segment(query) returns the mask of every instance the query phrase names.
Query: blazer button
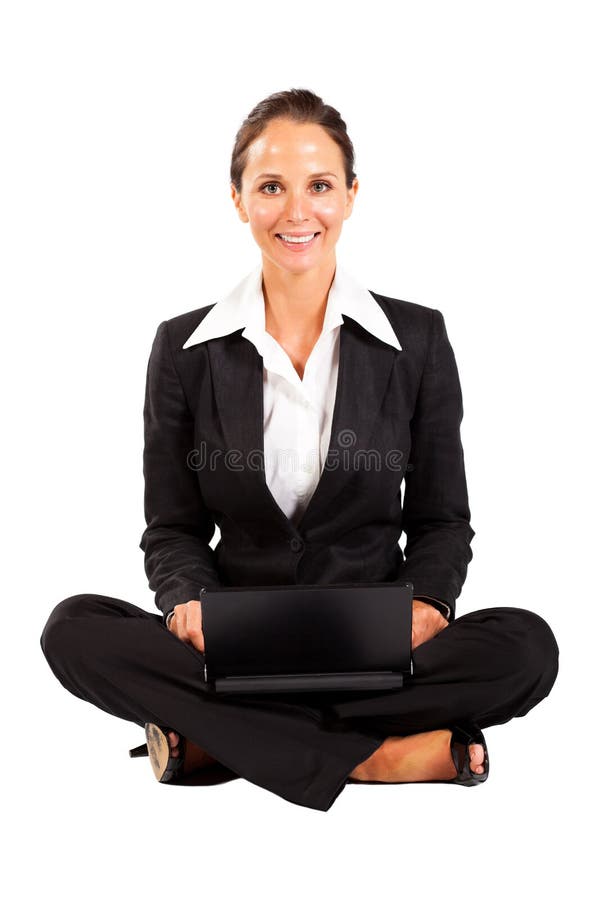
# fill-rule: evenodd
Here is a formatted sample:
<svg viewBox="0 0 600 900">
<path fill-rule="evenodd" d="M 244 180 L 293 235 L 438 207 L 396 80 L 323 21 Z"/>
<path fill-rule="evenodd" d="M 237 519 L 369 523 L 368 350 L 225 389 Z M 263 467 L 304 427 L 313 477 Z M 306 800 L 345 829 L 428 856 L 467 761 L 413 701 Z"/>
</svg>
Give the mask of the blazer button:
<svg viewBox="0 0 600 900">
<path fill-rule="evenodd" d="M 290 546 L 293 552 L 297 552 L 301 551 L 304 546 L 303 542 L 297 538 L 292 538 L 290 541 Z"/>
</svg>

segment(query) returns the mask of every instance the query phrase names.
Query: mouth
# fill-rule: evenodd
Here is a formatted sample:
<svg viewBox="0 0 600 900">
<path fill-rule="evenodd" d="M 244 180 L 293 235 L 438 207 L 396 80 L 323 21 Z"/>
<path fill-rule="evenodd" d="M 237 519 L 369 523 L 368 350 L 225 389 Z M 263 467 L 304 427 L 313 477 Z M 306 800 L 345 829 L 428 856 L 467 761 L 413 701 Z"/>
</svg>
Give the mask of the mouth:
<svg viewBox="0 0 600 900">
<path fill-rule="evenodd" d="M 304 234 L 294 234 L 276 233 L 276 239 L 288 249 L 294 252 L 301 252 L 314 245 L 321 233 L 321 231 Z"/>
</svg>

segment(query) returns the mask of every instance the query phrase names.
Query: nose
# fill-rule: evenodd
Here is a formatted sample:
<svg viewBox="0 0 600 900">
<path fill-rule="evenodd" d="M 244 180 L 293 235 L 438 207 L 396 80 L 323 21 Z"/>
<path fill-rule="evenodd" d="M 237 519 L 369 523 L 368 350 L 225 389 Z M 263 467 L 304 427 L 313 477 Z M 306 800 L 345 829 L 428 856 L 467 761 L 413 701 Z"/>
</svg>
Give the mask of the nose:
<svg viewBox="0 0 600 900">
<path fill-rule="evenodd" d="M 304 188 L 295 191 L 291 189 L 288 193 L 285 212 L 289 223 L 300 223 L 311 217 L 311 200 L 306 195 Z"/>
</svg>

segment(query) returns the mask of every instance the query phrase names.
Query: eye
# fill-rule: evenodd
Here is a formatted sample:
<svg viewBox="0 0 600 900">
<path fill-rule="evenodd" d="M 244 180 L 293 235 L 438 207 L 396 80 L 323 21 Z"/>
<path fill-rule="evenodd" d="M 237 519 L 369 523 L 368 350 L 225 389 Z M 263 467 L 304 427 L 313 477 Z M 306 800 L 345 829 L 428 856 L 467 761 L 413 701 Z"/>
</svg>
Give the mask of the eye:
<svg viewBox="0 0 600 900">
<path fill-rule="evenodd" d="M 267 188 L 275 187 L 274 188 L 280 187 L 279 183 L 275 182 L 269 182 L 261 186 L 260 192 L 265 192 L 273 196 L 278 195 L 273 191 L 266 191 Z M 312 184 L 314 185 L 323 185 L 329 190 L 333 189 L 332 188 L 330 183 L 325 181 L 317 181 Z M 326 193 L 327 191 L 323 190 L 319 190 L 315 193 Z"/>
</svg>

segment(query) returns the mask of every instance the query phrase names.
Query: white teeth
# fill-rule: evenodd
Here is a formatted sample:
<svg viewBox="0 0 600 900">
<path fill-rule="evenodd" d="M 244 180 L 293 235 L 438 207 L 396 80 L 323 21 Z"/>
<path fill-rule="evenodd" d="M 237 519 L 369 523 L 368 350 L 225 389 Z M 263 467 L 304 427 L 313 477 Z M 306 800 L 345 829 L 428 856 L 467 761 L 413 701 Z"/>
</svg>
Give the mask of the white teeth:
<svg viewBox="0 0 600 900">
<path fill-rule="evenodd" d="M 278 236 L 282 239 L 288 242 L 297 243 L 304 243 L 312 240 L 316 233 L 311 234 L 313 235 L 302 236 L 304 237 L 296 236 L 288 236 L 281 234 Z"/>
</svg>

